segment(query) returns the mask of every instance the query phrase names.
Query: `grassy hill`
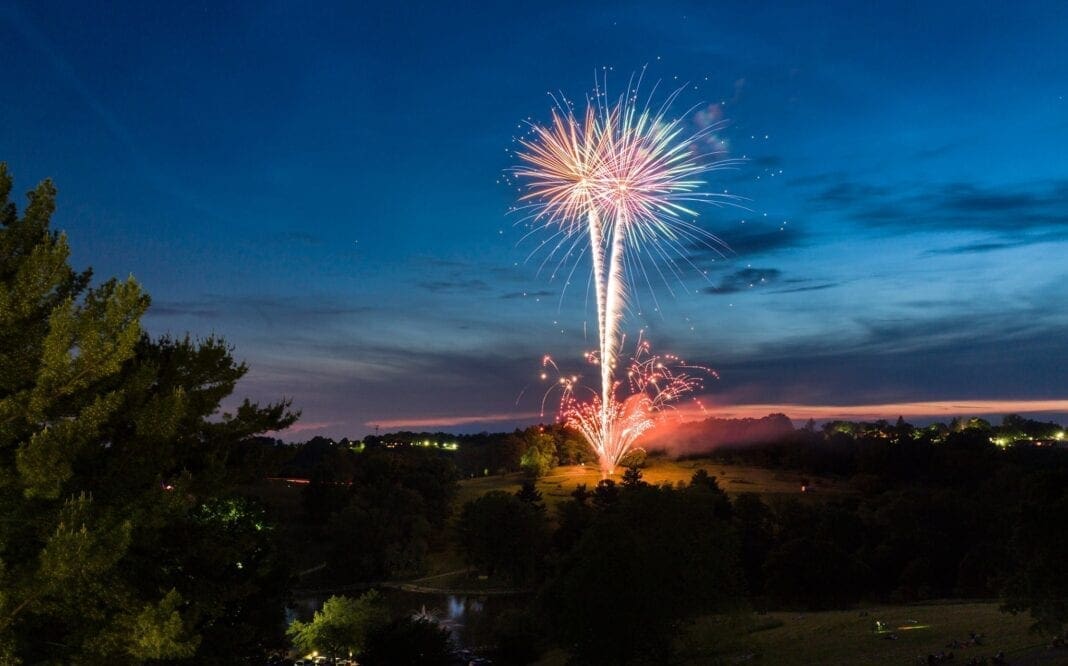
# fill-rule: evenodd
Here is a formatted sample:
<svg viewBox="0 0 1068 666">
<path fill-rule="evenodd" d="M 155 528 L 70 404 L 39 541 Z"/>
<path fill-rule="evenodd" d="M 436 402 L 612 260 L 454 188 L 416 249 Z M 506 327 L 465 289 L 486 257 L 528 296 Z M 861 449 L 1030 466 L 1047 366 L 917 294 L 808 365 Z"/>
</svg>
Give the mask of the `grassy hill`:
<svg viewBox="0 0 1068 666">
<path fill-rule="evenodd" d="M 808 613 L 744 614 L 702 617 L 675 644 L 686 664 L 735 663 L 773 664 L 777 666 L 845 665 L 852 666 L 896 666 L 904 664 L 927 664 L 926 655 L 952 651 L 955 657 L 950 663 L 965 664 L 973 658 L 989 659 L 1001 650 L 1009 664 L 1068 664 L 1068 650 L 1047 650 L 1045 641 L 1029 632 L 1030 617 L 1001 614 L 996 603 L 972 602 L 866 607 L 862 609 Z M 557 666 L 566 663 L 566 655 L 555 650 L 540 661 L 538 666 Z M 979 645 L 966 645 L 972 631 L 984 637 Z M 883 623 L 885 631 L 876 632 L 876 621 Z M 962 644 L 952 648 L 952 641 Z"/>
<path fill-rule="evenodd" d="M 756 618 L 757 630 L 747 635 L 747 644 L 735 656 L 759 655 L 763 662 L 786 666 L 808 664 L 849 664 L 859 666 L 926 663 L 926 655 L 953 651 L 955 663 L 965 663 L 974 657 L 989 658 L 999 651 L 1004 652 L 1009 663 L 1017 663 L 1025 656 L 1030 664 L 1036 652 L 1044 653 L 1042 640 L 1028 631 L 1031 621 L 1030 617 L 1001 614 L 996 603 L 946 603 L 903 606 L 880 606 L 858 610 L 811 613 L 770 613 Z M 695 647 L 699 647 L 702 636 L 714 638 L 718 633 L 715 618 L 704 618 L 694 630 Z M 970 632 L 982 635 L 981 645 L 968 645 Z M 876 621 L 883 623 L 883 632 L 876 631 Z M 1068 655 L 1060 654 L 1062 661 L 1045 663 L 1066 663 Z M 698 654 L 690 663 L 702 663 Z"/>
<path fill-rule="evenodd" d="M 644 480 L 652 484 L 688 482 L 696 470 L 704 469 L 717 478 L 721 488 L 732 494 L 752 492 L 764 495 L 802 495 L 802 485 L 807 485 L 806 497 L 851 492 L 847 485 L 830 479 L 810 477 L 794 472 L 724 464 L 706 459 L 696 459 L 679 461 L 663 458 L 653 458 L 642 471 Z M 569 498 L 576 485 L 584 484 L 591 489 L 601 480 L 600 470 L 594 465 L 581 466 L 563 466 L 554 468 L 551 473 L 537 481 L 537 486 L 550 507 Z M 493 489 L 512 493 L 519 489 L 524 478 L 520 473 L 474 478 L 461 481 L 457 507 Z M 622 469 L 613 478 L 619 483 Z"/>
</svg>

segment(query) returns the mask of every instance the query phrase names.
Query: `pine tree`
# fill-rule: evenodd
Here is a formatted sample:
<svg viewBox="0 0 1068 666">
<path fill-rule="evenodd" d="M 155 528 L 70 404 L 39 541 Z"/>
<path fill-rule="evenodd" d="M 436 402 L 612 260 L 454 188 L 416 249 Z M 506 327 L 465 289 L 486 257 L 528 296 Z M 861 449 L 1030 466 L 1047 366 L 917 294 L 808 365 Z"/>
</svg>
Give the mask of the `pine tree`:
<svg viewBox="0 0 1068 666">
<path fill-rule="evenodd" d="M 545 510 L 542 493 L 537 489 L 533 480 L 527 479 L 522 482 L 521 488 L 514 494 L 517 498 L 539 511 L 544 512 Z"/>
<path fill-rule="evenodd" d="M 638 487 L 646 485 L 642 478 L 642 473 L 639 467 L 635 465 L 627 468 L 622 477 L 622 485 L 629 488 L 634 487 Z"/>
<path fill-rule="evenodd" d="M 138 663 L 159 659 L 228 664 L 256 649 L 254 636 L 280 619 L 281 607 L 265 608 L 264 594 L 279 596 L 264 580 L 268 572 L 285 582 L 259 508 L 234 494 L 226 454 L 256 433 L 285 427 L 295 420 L 285 401 L 262 408 L 246 401 L 231 415 L 217 415 L 218 407 L 245 371 L 222 341 L 150 340 L 139 325 L 150 300 L 133 278 L 91 286 L 91 273 L 71 270 L 66 237 L 49 229 L 57 192 L 49 180 L 36 187 L 21 218 L 9 197 L 13 183 L 5 165 L 0 163 L 0 663 Z"/>
</svg>

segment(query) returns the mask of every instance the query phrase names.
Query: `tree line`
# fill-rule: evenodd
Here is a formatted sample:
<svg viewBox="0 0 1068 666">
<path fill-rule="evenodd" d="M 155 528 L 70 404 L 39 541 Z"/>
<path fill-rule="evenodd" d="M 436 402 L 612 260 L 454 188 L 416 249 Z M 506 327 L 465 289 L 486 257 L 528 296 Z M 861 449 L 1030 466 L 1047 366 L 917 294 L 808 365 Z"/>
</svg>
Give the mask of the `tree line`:
<svg viewBox="0 0 1068 666">
<path fill-rule="evenodd" d="M 903 423 L 846 429 L 841 422 L 819 430 L 811 424 L 778 442 L 716 449 L 711 454 L 716 460 L 841 477 L 858 492 L 820 497 L 820 493 L 764 497 L 748 492 L 729 498 L 706 472 L 698 470 L 689 484 L 649 486 L 636 466 L 625 473 L 621 485 L 607 479 L 592 489 L 581 487 L 549 517 L 533 484 L 516 494 L 492 493 L 465 504 L 457 528 L 468 560 L 480 570 L 539 591 L 528 621 L 541 629 L 540 638 L 528 637 L 528 655 L 550 644 L 565 646 L 584 663 L 663 662 L 670 659 L 673 636 L 698 615 L 738 608 L 803 611 L 848 608 L 861 603 L 900 603 L 936 599 L 999 599 L 1004 612 L 1030 613 L 1036 632 L 1059 636 L 1068 617 L 1068 540 L 1060 526 L 1062 511 L 1068 507 L 1068 450 L 1052 445 L 1061 427 L 1012 417 L 1000 428 L 977 422 L 918 429 Z M 996 443 L 1009 429 L 1022 427 L 1042 435 L 1034 439 L 1025 433 L 1009 446 Z"/>
</svg>

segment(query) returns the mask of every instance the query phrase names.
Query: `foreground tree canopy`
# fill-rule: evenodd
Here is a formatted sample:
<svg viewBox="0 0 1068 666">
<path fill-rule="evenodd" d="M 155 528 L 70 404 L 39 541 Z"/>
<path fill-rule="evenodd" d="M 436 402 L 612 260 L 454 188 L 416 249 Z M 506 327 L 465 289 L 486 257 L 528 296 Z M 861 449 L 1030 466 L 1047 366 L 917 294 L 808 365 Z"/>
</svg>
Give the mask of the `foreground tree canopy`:
<svg viewBox="0 0 1068 666">
<path fill-rule="evenodd" d="M 685 623 L 700 614 L 725 610 L 735 603 L 741 594 L 735 537 L 728 522 L 730 504 L 711 476 L 695 474 L 690 484 L 682 488 L 647 485 L 636 471 L 619 491 L 609 492 L 611 481 L 602 481 L 592 496 L 592 516 L 588 517 L 573 548 L 562 558 L 557 575 L 547 581 L 539 601 L 559 643 L 567 646 L 580 664 L 666 663 L 672 652 L 672 641 Z M 589 501 L 584 493 L 575 493 L 573 504 L 579 508 Z M 561 515 L 562 521 L 573 521 L 578 514 Z"/>
<path fill-rule="evenodd" d="M 49 180 L 36 186 L 21 217 L 9 197 L 13 183 L 5 165 L 0 164 L 0 663 L 139 663 L 167 659 L 202 664 L 236 664 L 279 644 L 288 575 L 260 506 L 235 492 L 242 443 L 255 434 L 287 427 L 297 418 L 286 401 L 261 407 L 245 400 L 232 414 L 219 414 L 219 407 L 246 370 L 221 340 L 150 339 L 139 325 L 150 299 L 132 278 L 93 283 L 90 272 L 71 269 L 67 239 L 49 228 L 57 191 Z"/>
<path fill-rule="evenodd" d="M 308 622 L 295 621 L 290 624 L 287 632 L 296 648 L 306 654 L 317 652 L 332 658 L 346 658 L 359 653 L 365 648 L 368 635 L 388 623 L 388 613 L 383 601 L 377 591 L 372 590 L 356 598 L 333 596 L 326 600 L 321 609 L 315 612 L 312 620 Z"/>
</svg>

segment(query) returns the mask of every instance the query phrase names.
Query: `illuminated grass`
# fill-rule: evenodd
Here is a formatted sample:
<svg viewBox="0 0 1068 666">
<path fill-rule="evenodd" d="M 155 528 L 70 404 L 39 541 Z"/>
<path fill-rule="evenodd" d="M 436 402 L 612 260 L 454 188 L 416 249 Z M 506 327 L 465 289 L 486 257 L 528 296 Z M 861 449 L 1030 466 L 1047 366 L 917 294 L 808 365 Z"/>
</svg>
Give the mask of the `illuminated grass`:
<svg viewBox="0 0 1068 666">
<path fill-rule="evenodd" d="M 675 644 L 683 663 L 694 666 L 719 663 L 748 663 L 781 666 L 884 666 L 926 663 L 926 655 L 953 651 L 955 664 L 966 664 L 972 657 L 989 658 L 999 651 L 1004 651 L 1008 663 L 1064 663 L 1066 655 L 1046 650 L 1044 641 L 1028 632 L 1029 617 L 1001 614 L 996 603 L 978 602 L 869 607 L 860 610 L 795 613 L 741 614 L 700 618 L 686 635 L 680 637 Z M 563 650 L 553 649 L 537 662 L 537 666 L 564 666 L 569 658 Z M 946 647 L 952 640 L 967 641 L 970 630 L 984 635 L 983 645 L 961 648 Z M 876 618 L 893 627 L 898 640 L 886 640 L 873 631 Z M 897 630 L 899 626 L 926 625 L 925 629 Z"/>
<path fill-rule="evenodd" d="M 832 480 L 813 477 L 794 472 L 730 465 L 703 459 L 679 461 L 653 458 L 642 472 L 644 480 L 652 484 L 688 482 L 696 470 L 704 469 L 717 478 L 720 487 L 732 494 L 751 492 L 763 495 L 801 495 L 802 482 L 809 481 L 811 496 L 851 492 L 846 484 Z M 578 484 L 586 484 L 588 489 L 594 488 L 602 477 L 596 463 L 584 466 L 562 466 L 553 469 L 551 473 L 537 481 L 537 487 L 542 493 L 544 501 L 551 507 L 570 498 L 570 494 Z M 493 490 L 512 492 L 519 490 L 524 479 L 520 473 L 462 480 L 456 506 L 460 507 L 465 503 Z M 618 484 L 621 480 L 621 472 L 611 477 Z"/>
<path fill-rule="evenodd" d="M 784 666 L 816 664 L 846 664 L 864 666 L 917 663 L 917 658 L 942 651 L 955 653 L 954 663 L 965 663 L 973 657 L 988 658 L 1002 650 L 1011 664 L 1020 656 L 1043 647 L 1042 639 L 1029 633 L 1030 617 L 1001 614 L 996 603 L 942 603 L 920 605 L 868 607 L 858 610 L 811 613 L 773 613 L 752 616 L 747 635 L 734 644 L 724 640 L 725 634 L 738 634 L 737 622 L 729 622 L 722 617 L 708 617 L 700 619 L 688 638 L 681 641 L 691 664 L 706 663 L 711 655 L 717 653 L 729 661 L 751 655 L 760 663 L 772 663 Z M 983 645 L 953 648 L 948 645 L 954 640 L 964 643 L 972 631 L 984 635 Z M 875 632 L 875 620 L 881 621 L 898 639 L 890 640 Z"/>
</svg>

